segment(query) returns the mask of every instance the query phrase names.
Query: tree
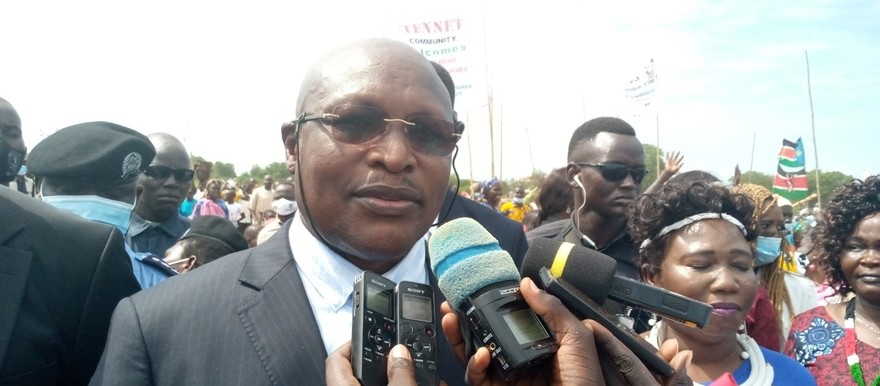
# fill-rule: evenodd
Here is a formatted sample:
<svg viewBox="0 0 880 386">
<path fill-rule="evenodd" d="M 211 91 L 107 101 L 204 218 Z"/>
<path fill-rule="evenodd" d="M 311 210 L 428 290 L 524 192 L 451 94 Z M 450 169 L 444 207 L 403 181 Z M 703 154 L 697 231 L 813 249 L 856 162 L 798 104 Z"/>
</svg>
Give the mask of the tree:
<svg viewBox="0 0 880 386">
<path fill-rule="evenodd" d="M 648 173 L 646 175 L 641 185 L 643 190 L 652 185 L 657 178 L 657 156 L 658 148 L 655 146 L 647 143 L 643 145 L 645 156 L 645 166 Z M 662 149 L 659 149 L 660 155 L 660 167 L 661 169 L 665 167 L 665 155 Z"/>
<path fill-rule="evenodd" d="M 235 171 L 234 165 L 230 163 L 226 163 L 218 161 L 215 161 L 213 164 L 211 176 L 215 178 L 219 178 L 225 180 L 232 179 L 236 179 L 237 175 Z"/>
<path fill-rule="evenodd" d="M 243 173 L 239 176 L 239 180 L 243 183 L 253 178 L 258 181 L 261 186 L 265 175 L 271 175 L 276 182 L 285 180 L 293 175 L 288 170 L 285 162 L 275 162 L 265 166 L 254 165 L 249 172 Z"/>
<path fill-rule="evenodd" d="M 775 177 L 764 173 L 753 171 L 748 171 L 741 174 L 740 183 L 744 184 L 748 183 L 762 186 L 768 189 L 772 190 L 773 182 Z M 734 177 L 730 177 L 728 182 L 732 184 L 734 183 Z"/>
<path fill-rule="evenodd" d="M 854 177 L 837 171 L 824 172 L 820 170 L 819 175 L 821 203 L 820 206 L 825 207 L 826 205 L 836 192 L 846 184 L 854 179 Z M 816 192 L 816 172 L 807 172 L 808 184 L 808 188 L 811 194 Z M 810 202 L 816 202 L 814 200 Z"/>
</svg>

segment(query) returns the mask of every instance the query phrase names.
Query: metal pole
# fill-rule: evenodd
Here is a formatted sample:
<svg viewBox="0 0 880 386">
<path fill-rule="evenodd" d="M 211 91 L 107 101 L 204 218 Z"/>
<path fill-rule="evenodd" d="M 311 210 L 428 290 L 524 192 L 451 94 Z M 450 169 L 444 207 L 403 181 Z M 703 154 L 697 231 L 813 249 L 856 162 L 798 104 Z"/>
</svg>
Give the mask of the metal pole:
<svg viewBox="0 0 880 386">
<path fill-rule="evenodd" d="M 818 204 L 821 205 L 820 173 L 818 156 L 818 152 L 815 128 L 814 111 L 811 90 L 809 60 L 807 51 L 805 49 L 805 54 L 807 74 L 808 95 L 809 97 L 811 117 L 811 125 L 813 141 L 814 154 L 816 166 L 815 174 L 816 176 L 816 191 L 818 199 Z"/>
<path fill-rule="evenodd" d="M 656 151 L 655 152 L 656 158 L 657 178 L 659 178 L 661 173 L 660 160 L 660 141 L 659 118 L 659 113 L 655 111 L 655 127 L 657 139 Z"/>
<path fill-rule="evenodd" d="M 749 175 L 748 180 L 747 178 L 747 183 L 751 183 L 751 179 L 752 175 L 755 151 L 756 137 L 756 133 L 753 133 L 753 141 L 750 160 Z"/>
</svg>

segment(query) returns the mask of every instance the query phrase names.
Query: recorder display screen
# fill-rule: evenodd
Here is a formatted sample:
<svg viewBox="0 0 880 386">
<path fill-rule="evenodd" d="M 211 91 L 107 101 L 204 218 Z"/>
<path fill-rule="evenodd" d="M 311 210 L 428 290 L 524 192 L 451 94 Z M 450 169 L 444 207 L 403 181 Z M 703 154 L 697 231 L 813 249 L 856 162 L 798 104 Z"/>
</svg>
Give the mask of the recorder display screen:
<svg viewBox="0 0 880 386">
<path fill-rule="evenodd" d="M 368 309 L 386 316 L 392 316 L 391 309 L 391 298 L 392 296 L 391 291 L 378 289 L 368 285 L 367 294 L 367 307 Z"/>
<path fill-rule="evenodd" d="M 537 317 L 531 309 L 526 308 L 514 311 L 503 315 L 505 321 L 511 330 L 518 343 L 522 345 L 529 344 L 533 342 L 548 338 L 549 335 L 537 318 Z"/>
<path fill-rule="evenodd" d="M 401 312 L 404 319 L 415 320 L 428 323 L 433 322 L 432 317 L 433 314 L 432 299 L 427 297 L 414 295 L 404 294 L 400 312 Z"/>
</svg>

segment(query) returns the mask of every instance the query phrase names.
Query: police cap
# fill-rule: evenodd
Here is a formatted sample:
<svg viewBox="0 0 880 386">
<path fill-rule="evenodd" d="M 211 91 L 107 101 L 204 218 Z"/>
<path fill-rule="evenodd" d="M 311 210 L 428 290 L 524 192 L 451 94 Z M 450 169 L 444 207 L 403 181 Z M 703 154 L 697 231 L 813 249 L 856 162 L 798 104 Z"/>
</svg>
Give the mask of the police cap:
<svg viewBox="0 0 880 386">
<path fill-rule="evenodd" d="M 98 121 L 78 124 L 64 128 L 52 134 L 36 145 L 30 153 L 27 161 L 29 170 L 36 176 L 79 180 L 104 185 L 117 185 L 133 182 L 152 161 L 155 155 L 155 148 L 147 137 L 132 129 L 109 122 Z"/>
<path fill-rule="evenodd" d="M 191 238 L 204 238 L 213 240 L 221 243 L 229 248 L 232 252 L 236 252 L 248 249 L 248 245 L 247 241 L 230 221 L 222 217 L 206 215 L 207 216 L 198 216 L 193 219 L 190 228 L 179 240 Z"/>
</svg>

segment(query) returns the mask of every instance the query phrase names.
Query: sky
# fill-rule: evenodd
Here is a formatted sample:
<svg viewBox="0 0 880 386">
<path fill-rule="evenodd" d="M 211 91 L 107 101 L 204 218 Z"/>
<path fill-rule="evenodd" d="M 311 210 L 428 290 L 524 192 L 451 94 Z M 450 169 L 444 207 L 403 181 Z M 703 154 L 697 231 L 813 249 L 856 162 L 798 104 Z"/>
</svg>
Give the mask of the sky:
<svg viewBox="0 0 880 386">
<path fill-rule="evenodd" d="M 0 95 L 15 106 L 22 118 L 25 141 L 30 148 L 54 131 L 81 122 L 105 119 L 145 133 L 166 132 L 181 138 L 190 153 L 211 160 L 233 163 L 240 174 L 253 166 L 284 161 L 280 124 L 295 117 L 295 104 L 302 76 L 311 61 L 334 46 L 366 37 L 399 37 L 402 23 L 461 17 L 474 33 L 471 45 L 485 81 L 477 88 L 493 91 L 494 164 L 490 155 L 488 101 L 457 102 L 456 109 L 467 127 L 455 165 L 463 178 L 482 180 L 494 175 L 507 180 L 565 165 L 569 135 L 588 118 L 615 115 L 633 124 L 642 143 L 658 144 L 665 151 L 679 151 L 685 156 L 683 171 L 701 169 L 727 180 L 735 167 L 774 175 L 782 139 L 804 138 L 808 171 L 815 169 L 817 149 L 820 169 L 840 171 L 861 178 L 880 172 L 877 129 L 880 118 L 880 32 L 880 1 L 710 1 L 530 2 L 528 6 L 498 1 L 445 2 L 442 9 L 434 2 L 350 1 L 295 2 L 265 1 L 4 1 L 0 36 L 5 36 L 0 58 Z M 637 109 L 623 98 L 623 86 L 652 58 L 657 76 L 656 93 L 649 109 Z M 808 56 L 817 148 L 813 140 L 805 52 Z"/>
</svg>

